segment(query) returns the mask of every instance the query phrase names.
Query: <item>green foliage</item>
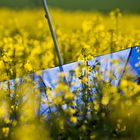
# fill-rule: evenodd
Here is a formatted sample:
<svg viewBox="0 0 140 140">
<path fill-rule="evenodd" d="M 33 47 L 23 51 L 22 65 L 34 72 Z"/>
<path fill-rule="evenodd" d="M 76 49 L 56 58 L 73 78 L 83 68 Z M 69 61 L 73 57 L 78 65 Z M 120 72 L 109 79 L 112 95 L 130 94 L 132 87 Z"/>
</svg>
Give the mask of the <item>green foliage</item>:
<svg viewBox="0 0 140 140">
<path fill-rule="evenodd" d="M 114 9 L 119 8 L 123 11 L 127 12 L 136 13 L 140 13 L 139 4 L 140 3 L 139 0 L 123 0 L 125 1 L 119 0 L 106 0 L 105 2 L 101 0 L 47 0 L 48 4 L 52 7 L 63 8 L 61 9 L 70 10 L 84 10 L 88 11 L 91 10 L 104 12 L 108 12 Z M 14 8 L 21 8 L 38 7 L 42 7 L 42 0 L 8 0 L 1 0 L 0 2 L 0 6 L 6 6 Z"/>
<path fill-rule="evenodd" d="M 104 0 L 106 1 L 98 0 L 48 0 L 48 3 L 53 6 L 63 8 L 61 9 L 70 10 L 88 10 L 86 11 L 92 10 L 96 11 L 96 10 L 104 12 L 108 12 L 114 9 L 119 8 L 123 11 L 132 12 L 138 12 L 138 13 L 140 12 L 139 7 L 140 6 L 138 6 L 140 2 L 138 1 L 140 0 L 123 0 L 125 1 L 119 0 Z"/>
</svg>

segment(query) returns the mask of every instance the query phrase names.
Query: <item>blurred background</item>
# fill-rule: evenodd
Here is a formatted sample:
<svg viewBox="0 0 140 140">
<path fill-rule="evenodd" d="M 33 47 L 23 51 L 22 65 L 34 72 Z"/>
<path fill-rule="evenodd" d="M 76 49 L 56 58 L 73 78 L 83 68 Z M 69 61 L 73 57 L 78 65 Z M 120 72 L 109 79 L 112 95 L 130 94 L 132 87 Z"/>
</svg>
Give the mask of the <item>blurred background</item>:
<svg viewBox="0 0 140 140">
<path fill-rule="evenodd" d="M 136 13 L 140 13 L 140 7 L 139 9 L 140 4 L 140 0 L 105 0 L 47 0 L 49 5 L 52 7 L 55 7 L 67 10 L 90 10 L 104 12 L 108 12 L 114 9 L 119 8 L 120 8 L 121 11 L 126 12 Z M 3 7 L 8 7 L 17 9 L 22 8 L 32 8 L 41 7 L 42 5 L 42 0 L 7 0 L 0 0 L 0 6 Z"/>
</svg>

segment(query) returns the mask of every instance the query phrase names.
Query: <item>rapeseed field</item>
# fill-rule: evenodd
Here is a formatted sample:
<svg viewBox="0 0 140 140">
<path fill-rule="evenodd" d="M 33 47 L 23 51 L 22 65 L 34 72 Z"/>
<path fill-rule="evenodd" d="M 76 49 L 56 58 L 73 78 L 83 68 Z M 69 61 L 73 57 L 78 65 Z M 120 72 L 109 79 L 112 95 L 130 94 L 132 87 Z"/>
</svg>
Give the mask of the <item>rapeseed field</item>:
<svg viewBox="0 0 140 140">
<path fill-rule="evenodd" d="M 58 140 L 88 140 L 92 139 L 99 140 L 117 139 L 126 140 L 140 140 L 139 130 L 140 132 L 140 115 L 139 111 L 140 103 L 140 87 L 136 83 L 132 81 L 129 74 L 122 78 L 120 85 L 116 87 L 107 81 L 104 81 L 101 73 L 97 75 L 92 79 L 92 83 L 87 82 L 91 71 L 97 72 L 99 68 L 98 65 L 91 69 L 84 63 L 77 68 L 75 73 L 79 78 L 83 86 L 82 90 L 79 88 L 72 92 L 69 87 L 68 84 L 63 82 L 64 73 L 61 73 L 59 83 L 53 91 L 47 87 L 44 89 L 37 89 L 35 82 L 28 78 L 22 83 L 15 81 L 14 89 L 11 90 L 8 81 L 6 87 L 1 84 L 0 89 L 0 139 L 10 140 L 47 140 L 51 139 Z M 73 12 L 63 11 L 59 9 L 51 9 L 50 11 L 64 64 L 81 60 L 85 62 L 90 59 L 94 59 L 94 56 L 102 55 L 134 46 L 138 46 L 140 43 L 140 15 L 138 15 L 123 13 L 118 9 L 106 14 L 95 12 L 87 12 L 77 11 Z M 24 10 L 0 9 L 0 81 L 6 81 L 27 75 L 34 72 L 38 74 L 40 70 L 48 69 L 59 65 L 52 38 L 42 9 Z M 40 114 L 40 108 L 41 104 L 45 104 L 50 108 L 55 107 L 56 111 L 52 111 L 46 116 Z M 41 100 L 41 94 L 42 90 L 44 91 L 48 100 Z M 79 77 L 84 68 L 85 74 L 83 77 Z M 80 103 L 75 102 L 80 96 L 81 98 Z M 72 83 L 74 86 L 76 83 Z"/>
</svg>

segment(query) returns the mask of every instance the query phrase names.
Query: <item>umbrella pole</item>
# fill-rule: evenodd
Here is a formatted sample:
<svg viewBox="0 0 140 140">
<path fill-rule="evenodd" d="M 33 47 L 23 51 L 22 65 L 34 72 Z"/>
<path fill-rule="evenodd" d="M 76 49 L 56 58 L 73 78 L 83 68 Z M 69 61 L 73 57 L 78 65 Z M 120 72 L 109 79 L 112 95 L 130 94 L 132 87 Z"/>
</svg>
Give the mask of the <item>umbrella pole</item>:
<svg viewBox="0 0 140 140">
<path fill-rule="evenodd" d="M 49 26 L 53 40 L 57 54 L 59 62 L 59 66 L 61 67 L 59 67 L 61 72 L 64 72 L 63 65 L 63 63 L 59 48 L 57 40 L 53 27 L 49 12 L 48 6 L 46 0 L 43 0 L 43 3 L 46 14 L 45 16 L 48 21 Z M 67 82 L 67 80 L 65 76 L 64 76 L 63 80 L 66 84 Z"/>
<path fill-rule="evenodd" d="M 62 66 L 63 66 L 63 63 L 59 48 L 55 33 L 53 27 L 49 12 L 48 6 L 46 0 L 43 0 L 43 3 L 46 14 L 45 16 L 48 21 L 49 26 L 53 40 L 57 54 L 59 62 L 59 65 Z"/>
</svg>

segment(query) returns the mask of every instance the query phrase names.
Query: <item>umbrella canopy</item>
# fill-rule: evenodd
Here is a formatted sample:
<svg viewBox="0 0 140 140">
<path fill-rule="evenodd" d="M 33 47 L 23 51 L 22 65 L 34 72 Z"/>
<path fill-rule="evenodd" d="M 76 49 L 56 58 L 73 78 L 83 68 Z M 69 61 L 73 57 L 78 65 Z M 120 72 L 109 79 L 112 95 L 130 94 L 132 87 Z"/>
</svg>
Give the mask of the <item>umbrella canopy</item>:
<svg viewBox="0 0 140 140">
<path fill-rule="evenodd" d="M 108 81 L 112 84 L 116 86 L 118 86 L 120 82 L 122 77 L 124 76 L 129 72 L 131 73 L 132 77 L 133 78 L 138 82 L 139 82 L 140 72 L 140 66 L 139 68 L 140 63 L 139 58 L 140 60 L 140 47 L 137 46 L 116 52 L 108 54 L 95 57 L 93 60 L 88 60 L 86 64 L 90 67 L 95 67 L 93 66 L 99 65 L 99 67 L 98 71 L 96 71 L 96 75 L 101 75 L 101 77 L 105 80 L 103 81 Z M 76 83 L 74 86 L 70 86 L 70 90 L 72 91 L 78 88 L 82 88 L 82 83 L 80 82 L 80 78 L 76 76 L 77 75 L 73 72 L 80 66 L 78 65 L 83 63 L 83 61 L 79 62 L 76 62 L 57 67 L 46 70 L 40 71 L 42 72 L 38 75 L 34 73 L 28 76 L 37 83 L 36 88 L 45 88 L 47 87 L 52 90 L 52 93 L 54 91 L 56 86 L 58 85 L 60 73 L 61 73 L 63 68 L 63 70 L 67 83 L 75 82 Z M 0 88 L 5 88 L 6 90 L 9 86 L 11 91 L 15 90 L 15 83 L 19 82 L 20 83 L 22 82 L 24 78 L 18 78 L 16 79 L 15 79 L 3 82 L 0 83 Z M 40 109 L 40 113 L 43 114 L 47 114 L 49 110 L 47 105 L 45 104 L 41 104 Z M 44 90 L 41 90 L 41 96 L 42 100 L 46 100 L 46 94 Z M 91 72 L 91 73 L 89 77 L 88 77 L 90 81 L 90 77 L 94 77 L 95 73 L 95 72 Z M 111 78 L 109 74 L 110 73 L 116 78 Z"/>
</svg>

